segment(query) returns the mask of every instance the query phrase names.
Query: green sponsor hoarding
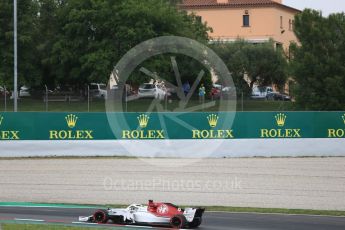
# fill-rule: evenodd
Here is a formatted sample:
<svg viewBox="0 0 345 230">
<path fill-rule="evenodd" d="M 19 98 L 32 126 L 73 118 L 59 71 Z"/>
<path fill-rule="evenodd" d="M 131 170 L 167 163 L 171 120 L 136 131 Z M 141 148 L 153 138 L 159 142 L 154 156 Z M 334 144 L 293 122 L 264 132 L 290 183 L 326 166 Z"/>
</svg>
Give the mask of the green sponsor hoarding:
<svg viewBox="0 0 345 230">
<path fill-rule="evenodd" d="M 50 113 L 29 112 L 25 113 L 0 113 L 0 140 L 105 140 L 128 139 L 233 139 L 282 138 L 345 138 L 345 112 L 241 112 L 233 113 L 229 112 L 207 113 L 108 113 Z"/>
</svg>

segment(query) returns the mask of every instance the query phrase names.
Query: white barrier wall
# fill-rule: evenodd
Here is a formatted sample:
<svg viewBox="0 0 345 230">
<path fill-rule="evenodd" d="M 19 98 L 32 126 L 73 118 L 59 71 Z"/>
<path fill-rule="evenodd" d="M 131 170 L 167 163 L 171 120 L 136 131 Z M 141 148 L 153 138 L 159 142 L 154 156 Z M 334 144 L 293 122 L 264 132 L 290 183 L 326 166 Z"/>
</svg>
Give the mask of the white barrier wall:
<svg viewBox="0 0 345 230">
<path fill-rule="evenodd" d="M 345 141 L 342 139 L 336 139 L 320 138 L 318 139 L 246 139 L 224 140 L 170 140 L 169 142 L 156 140 L 148 140 L 144 141 L 136 140 L 118 140 L 108 141 L 110 140 L 98 141 L 4 141 L 0 142 L 0 157 L 13 157 L 56 156 L 125 156 L 148 157 L 184 157 L 189 158 L 212 157 L 278 157 L 289 156 L 293 157 L 306 156 L 345 156 Z"/>
</svg>

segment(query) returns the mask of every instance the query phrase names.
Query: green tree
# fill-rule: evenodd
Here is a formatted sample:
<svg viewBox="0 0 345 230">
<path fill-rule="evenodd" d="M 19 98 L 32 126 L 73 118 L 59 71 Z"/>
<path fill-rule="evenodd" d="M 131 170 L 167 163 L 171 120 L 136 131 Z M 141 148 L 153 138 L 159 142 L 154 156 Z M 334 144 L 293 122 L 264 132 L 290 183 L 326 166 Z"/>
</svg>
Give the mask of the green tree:
<svg viewBox="0 0 345 230">
<path fill-rule="evenodd" d="M 322 16 L 321 12 L 307 9 L 295 17 L 295 33 L 300 42 L 300 45 L 294 44 L 291 48 L 293 56 L 292 67 L 296 82 L 296 102 L 301 108 L 313 110 L 343 110 L 345 106 L 345 49 L 345 17 L 344 13 L 340 14 L 333 14 L 326 18 Z"/>
<path fill-rule="evenodd" d="M 208 37 L 207 33 L 208 27 L 197 20 L 196 15 L 189 15 L 185 12 L 178 10 L 176 6 L 167 0 L 109 0 L 105 1 L 85 0 L 71 0 L 67 3 L 62 3 L 58 8 L 57 19 L 60 30 L 52 51 L 51 62 L 54 66 L 57 82 L 80 86 L 93 81 L 101 82 L 106 82 L 113 67 L 120 58 L 134 46 L 145 40 L 164 35 L 174 35 L 190 37 L 206 43 Z M 160 70 L 166 70 L 166 61 L 160 60 Z"/>
<path fill-rule="evenodd" d="M 18 71 L 19 85 L 29 84 L 30 85 L 40 82 L 40 75 L 38 65 L 38 60 L 36 56 L 37 52 L 36 46 L 37 44 L 38 32 L 37 23 L 38 5 L 37 1 L 27 0 L 18 1 Z M 13 28 L 13 1 L 0 1 L 0 25 L 1 23 L 0 32 L 0 84 L 5 84 L 8 88 L 12 87 L 13 83 Z"/>
<path fill-rule="evenodd" d="M 39 61 L 39 66 L 41 78 L 41 82 L 39 82 L 38 86 L 46 85 L 50 88 L 54 88 L 57 83 L 56 80 L 55 67 L 52 62 L 51 58 L 53 46 L 57 39 L 56 39 L 59 32 L 57 14 L 57 10 L 59 6 L 59 2 L 55 0 L 38 0 L 39 5 L 38 24 L 38 30 L 40 35 L 37 40 L 37 58 Z"/>
<path fill-rule="evenodd" d="M 272 42 L 254 45 L 242 40 L 239 40 L 233 43 L 215 43 L 212 47 L 220 56 L 228 67 L 232 75 L 235 85 L 239 91 L 249 94 L 255 84 L 263 86 L 273 84 L 277 85 L 279 88 L 283 88 L 287 78 L 287 62 L 281 50 L 276 50 Z M 245 74 L 248 76 L 249 84 L 243 79 Z"/>
</svg>

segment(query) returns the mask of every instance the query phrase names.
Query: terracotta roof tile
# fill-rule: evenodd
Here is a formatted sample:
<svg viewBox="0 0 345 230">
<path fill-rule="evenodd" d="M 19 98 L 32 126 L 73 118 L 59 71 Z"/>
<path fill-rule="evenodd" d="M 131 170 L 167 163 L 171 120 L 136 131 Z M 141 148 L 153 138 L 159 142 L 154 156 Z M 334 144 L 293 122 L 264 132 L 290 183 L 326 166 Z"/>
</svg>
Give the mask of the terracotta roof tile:
<svg viewBox="0 0 345 230">
<path fill-rule="evenodd" d="M 182 5 L 192 5 L 190 6 L 195 5 L 195 6 L 198 5 L 210 5 L 217 4 L 217 0 L 183 0 L 182 3 Z"/>
<path fill-rule="evenodd" d="M 181 2 L 183 2 L 182 4 L 186 6 L 198 6 L 217 5 L 233 5 L 254 4 L 270 4 L 274 3 L 270 0 L 229 0 L 228 3 L 217 3 L 217 0 L 184 0 Z"/>
<path fill-rule="evenodd" d="M 281 7 L 295 11 L 300 11 L 296 9 L 270 0 L 230 0 L 226 3 L 217 3 L 217 0 L 183 0 L 181 5 L 179 5 L 183 8 L 224 8 L 228 7 L 255 6 L 276 6 Z"/>
</svg>

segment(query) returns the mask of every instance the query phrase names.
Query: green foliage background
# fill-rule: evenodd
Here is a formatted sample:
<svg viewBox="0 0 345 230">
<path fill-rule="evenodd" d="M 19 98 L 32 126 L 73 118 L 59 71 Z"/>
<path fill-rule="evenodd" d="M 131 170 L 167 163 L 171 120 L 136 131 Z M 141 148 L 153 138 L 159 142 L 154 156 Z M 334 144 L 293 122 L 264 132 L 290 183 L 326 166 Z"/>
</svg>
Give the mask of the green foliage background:
<svg viewBox="0 0 345 230">
<path fill-rule="evenodd" d="M 122 56 L 133 47 L 141 42 L 158 36 L 169 35 L 183 36 L 194 39 L 206 44 L 208 40 L 208 33 L 210 29 L 207 25 L 200 22 L 195 15 L 189 15 L 185 12 L 177 9 L 177 1 L 165 0 L 58 0 L 22 0 L 18 2 L 19 41 L 19 78 L 20 85 L 26 84 L 32 87 L 41 87 L 46 84 L 51 90 L 58 85 L 69 85 L 78 89 L 91 82 L 107 82 L 113 67 Z M 13 1 L 0 1 L 1 26 L 0 37 L 1 55 L 0 84 L 12 85 L 13 71 Z M 162 75 L 168 75 L 171 70 L 167 67 L 168 63 L 164 59 L 159 57 L 150 63 L 158 71 L 163 71 Z"/>
<path fill-rule="evenodd" d="M 296 16 L 295 23 L 295 32 L 300 42 L 300 45 L 295 44 L 291 46 L 293 57 L 291 68 L 296 82 L 296 93 L 295 91 L 297 105 L 301 108 L 308 110 L 344 110 L 345 106 L 345 13 L 333 14 L 326 18 L 322 16 L 321 12 L 312 10 L 305 10 L 304 12 Z"/>
<path fill-rule="evenodd" d="M 167 35 L 173 35 L 191 38 L 205 44 L 209 44 L 208 32 L 212 30 L 206 23 L 202 23 L 196 15 L 190 14 L 178 8 L 179 0 L 19 0 L 18 5 L 18 68 L 19 84 L 42 89 L 45 84 L 51 89 L 60 86 L 72 86 L 76 89 L 83 89 L 89 82 L 107 82 L 113 68 L 123 55 L 136 45 L 151 38 Z M 274 42 L 254 45 L 240 40 L 234 43 L 215 43 L 210 45 L 228 66 L 238 91 L 249 95 L 254 84 L 265 85 L 275 84 L 282 90 L 287 80 L 294 83 L 293 94 L 299 109 L 312 110 L 345 110 L 345 14 L 341 13 L 323 17 L 320 11 L 306 10 L 296 16 L 294 30 L 299 42 L 290 46 L 291 55 L 288 62 L 283 51 L 274 48 Z M 6 85 L 10 90 L 13 83 L 13 1 L 0 1 L 0 85 Z M 142 64 L 166 80 L 175 81 L 169 55 L 159 55 Z M 190 58 L 177 55 L 183 82 L 193 82 L 203 66 Z M 128 81 L 135 86 L 149 79 L 137 70 Z M 203 81 L 207 89 L 211 89 L 211 73 L 207 70 Z M 244 73 L 248 76 L 249 84 L 243 80 Z"/>
<path fill-rule="evenodd" d="M 239 40 L 233 43 L 216 43 L 211 46 L 223 60 L 232 74 L 233 79 L 238 91 L 242 92 L 246 95 L 250 95 L 252 89 L 254 84 L 265 86 L 274 84 L 282 90 L 286 81 L 288 74 L 288 64 L 283 52 L 279 49 L 275 49 L 273 41 L 261 44 L 252 44 L 243 40 Z M 250 83 L 248 84 L 244 79 L 244 74 L 246 74 Z"/>
</svg>

